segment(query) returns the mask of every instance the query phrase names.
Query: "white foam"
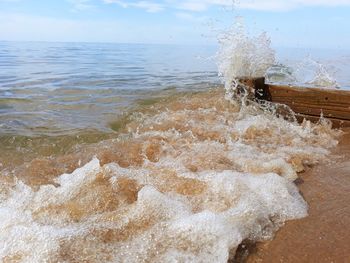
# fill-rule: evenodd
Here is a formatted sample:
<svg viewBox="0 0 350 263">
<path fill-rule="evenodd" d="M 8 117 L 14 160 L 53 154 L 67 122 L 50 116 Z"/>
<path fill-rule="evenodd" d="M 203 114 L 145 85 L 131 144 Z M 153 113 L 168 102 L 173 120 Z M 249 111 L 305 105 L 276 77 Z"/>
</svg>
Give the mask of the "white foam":
<svg viewBox="0 0 350 263">
<path fill-rule="evenodd" d="M 107 244 L 93 240 L 94 246 L 107 247 L 112 247 L 114 260 L 119 259 L 121 255 L 127 256 L 120 261 L 136 262 L 145 260 L 173 262 L 182 259 L 191 260 L 195 262 L 227 262 L 230 253 L 245 239 L 258 240 L 268 238 L 274 232 L 276 224 L 288 219 L 299 218 L 306 215 L 306 205 L 293 184 L 276 174 L 264 174 L 254 175 L 225 171 L 221 173 L 209 172 L 201 173 L 201 180 L 206 183 L 207 189 L 200 195 L 190 198 L 178 197 L 171 193 L 161 193 L 155 188 L 151 186 L 145 186 L 139 191 L 137 202 L 126 208 L 129 212 L 124 215 L 124 223 L 116 221 L 114 228 L 118 229 L 132 221 L 150 217 L 154 220 L 150 229 L 146 230 L 126 241 Z M 90 186 L 91 178 L 95 178 L 101 169 L 96 159 L 70 175 L 63 175 L 57 179 L 62 186 L 50 188 L 44 185 L 37 193 L 29 193 L 19 188 L 10 199 L 18 201 L 24 196 L 28 199 L 26 208 L 20 207 L 14 202 L 6 202 L 1 204 L 0 239 L 0 256 L 21 255 L 22 262 L 47 262 L 58 259 L 61 250 L 60 241 L 67 240 L 80 236 L 102 227 L 109 221 L 109 228 L 113 227 L 113 221 L 95 220 L 93 224 L 86 224 L 84 220 L 75 223 L 70 221 L 62 214 L 46 214 L 47 218 L 52 216 L 39 224 L 33 216 L 39 208 L 47 207 L 69 203 L 75 196 L 70 193 L 85 191 Z M 142 180 L 146 177 L 151 176 L 152 171 L 143 169 L 130 169 L 133 176 Z M 109 176 L 119 176 L 117 167 L 109 165 Z M 63 216 L 64 220 L 58 220 L 54 218 Z M 89 191 L 96 191 L 92 187 Z M 154 249 L 159 250 L 158 255 Z M 66 189 L 74 189 L 72 192 Z"/>
<path fill-rule="evenodd" d="M 248 35 L 243 23 L 240 19 L 228 30 L 223 33 L 219 38 L 220 49 L 217 55 L 217 60 L 219 75 L 223 78 L 227 95 L 229 99 L 234 95 L 237 83 L 236 80 L 243 77 L 247 77 L 256 78 L 265 76 L 266 71 L 275 63 L 275 52 L 271 47 L 271 43 L 270 39 L 266 33 L 263 33 L 257 36 L 250 36 Z"/>
<path fill-rule="evenodd" d="M 54 180 L 56 185 L 42 185 L 36 190 L 19 181 L 12 187 L 1 185 L 4 192 L 0 200 L 0 261 L 37 262 L 177 262 L 182 260 L 186 262 L 224 262 L 233 257 L 238 246 L 243 240 L 262 241 L 272 238 L 274 233 L 286 220 L 297 219 L 307 215 L 307 205 L 292 182 L 304 167 L 324 160 L 330 148 L 336 145 L 335 133 L 328 126 L 291 123 L 250 105 L 246 106 L 244 114 L 239 114 L 239 109 L 231 105 L 223 107 L 226 102 L 220 93 L 209 93 L 183 101 L 191 106 L 185 109 L 176 105 L 166 105 L 170 109 L 144 113 L 129 124 L 129 135 L 118 139 L 131 146 L 122 148 L 126 156 L 117 156 L 116 160 L 102 166 L 97 158 L 71 173 L 59 176 Z M 106 140 L 102 146 L 114 151 L 120 144 Z"/>
</svg>

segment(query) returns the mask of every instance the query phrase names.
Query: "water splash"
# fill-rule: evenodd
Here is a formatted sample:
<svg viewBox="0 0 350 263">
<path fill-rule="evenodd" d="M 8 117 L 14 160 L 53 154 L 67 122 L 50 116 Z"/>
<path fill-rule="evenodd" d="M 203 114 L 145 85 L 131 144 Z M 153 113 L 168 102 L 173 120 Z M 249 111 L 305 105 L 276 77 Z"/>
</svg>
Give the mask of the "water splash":
<svg viewBox="0 0 350 263">
<path fill-rule="evenodd" d="M 294 62 L 288 61 L 285 63 L 277 63 L 276 58 L 276 52 L 271 46 L 271 40 L 265 31 L 259 35 L 253 36 L 249 35 L 241 17 L 237 17 L 235 22 L 232 27 L 219 35 L 218 40 L 220 46 L 216 57 L 219 75 L 224 83 L 226 91 L 226 98 L 234 102 L 232 98 L 236 97 L 238 85 L 242 85 L 239 80 L 243 78 L 254 78 L 265 77 L 268 83 L 311 86 L 327 88 L 336 88 L 340 87 L 331 71 L 322 63 L 314 59 L 309 55 Z"/>
<path fill-rule="evenodd" d="M 336 80 L 326 68 L 326 66 L 315 60 L 310 57 L 307 57 L 296 65 L 296 69 L 294 73 L 297 83 L 307 83 L 305 84 L 316 86 L 328 88 L 335 88 L 339 86 Z"/>
<path fill-rule="evenodd" d="M 298 85 L 310 87 L 330 88 L 332 89 L 340 87 L 333 73 L 328 69 L 326 65 L 314 59 L 310 56 L 308 56 L 295 62 L 288 61 L 283 64 L 277 64 L 272 67 L 268 69 L 266 76 L 266 82 L 273 84 L 279 84 Z"/>
<path fill-rule="evenodd" d="M 240 118 L 239 108 L 224 99 L 223 90 L 216 90 L 163 102 L 145 111 L 132 115 L 125 129 L 125 134 L 113 139 L 101 142 L 77 153 L 54 159 L 36 160 L 17 169 L 16 176 L 27 183 L 7 177 L 0 177 L 0 261 L 7 262 L 223 262 L 233 259 L 239 244 L 244 240 L 261 241 L 271 238 L 276 230 L 287 220 L 300 218 L 307 215 L 307 205 L 300 195 L 293 181 L 304 167 L 324 160 L 330 148 L 336 145 L 335 134 L 328 126 L 292 123 L 252 107 Z"/>
<path fill-rule="evenodd" d="M 236 22 L 230 29 L 219 36 L 219 41 L 220 47 L 217 56 L 217 62 L 219 75 L 223 80 L 225 84 L 225 88 L 227 93 L 226 97 L 229 99 L 233 98 L 237 88 L 239 78 L 245 78 L 249 77 L 252 78 L 263 77 L 268 69 L 275 63 L 275 52 L 271 47 L 271 40 L 265 32 L 257 36 L 252 36 L 248 35 L 241 18 L 237 18 Z"/>
<path fill-rule="evenodd" d="M 337 134 L 328 123 L 312 124 L 306 121 L 302 125 L 280 118 L 276 112 L 268 112 L 259 107 L 247 104 L 242 115 L 242 108 L 225 100 L 223 90 L 214 90 L 158 103 L 142 112 L 134 113 L 127 123 L 123 134 L 59 158 L 38 159 L 19 167 L 14 172 L 18 179 L 0 176 L 0 261 L 10 262 L 224 262 L 234 258 L 238 245 L 245 240 L 253 242 L 268 240 L 286 220 L 301 218 L 307 216 L 307 205 L 293 182 L 306 167 L 325 160 L 329 150 L 337 144 L 336 138 Z M 275 61 L 274 52 L 270 46 L 270 40 L 265 33 L 255 37 L 249 37 L 240 23 L 220 38 L 221 47 L 218 56 L 219 71 L 225 82 L 226 95 L 231 101 L 241 77 L 263 77 L 266 71 Z"/>
</svg>

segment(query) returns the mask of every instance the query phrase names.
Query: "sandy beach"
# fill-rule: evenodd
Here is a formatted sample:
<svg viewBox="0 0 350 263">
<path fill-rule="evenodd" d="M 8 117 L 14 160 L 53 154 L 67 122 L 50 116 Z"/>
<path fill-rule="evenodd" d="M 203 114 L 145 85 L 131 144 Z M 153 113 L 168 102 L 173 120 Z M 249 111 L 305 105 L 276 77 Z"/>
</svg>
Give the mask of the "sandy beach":
<svg viewBox="0 0 350 263">
<path fill-rule="evenodd" d="M 350 0 L 327 1 L 315 0 L 242 0 L 238 1 L 210 0 L 70 0 L 62 1 L 0 0 L 0 263 L 53 263 L 57 262 L 114 263 L 350 263 Z"/>
<path fill-rule="evenodd" d="M 344 129 L 344 134 L 339 142 L 339 146 L 335 148 L 330 158 L 329 162 L 320 164 L 313 168 L 301 174 L 298 186 L 303 196 L 309 205 L 309 216 L 303 219 L 299 220 L 290 221 L 278 231 L 274 239 L 270 242 L 262 243 L 251 249 L 251 254 L 246 261 L 250 263 L 257 262 L 333 262 L 335 263 L 349 262 L 350 256 L 350 230 L 349 226 L 350 222 L 350 208 L 349 204 L 350 198 L 350 194 L 349 190 L 350 186 L 350 128 Z"/>
<path fill-rule="evenodd" d="M 121 258 L 129 260 L 124 262 L 167 262 L 168 258 L 185 262 L 240 262 L 242 249 L 235 257 L 236 248 L 242 248 L 247 239 L 253 242 L 271 240 L 275 232 L 286 222 L 290 222 L 277 233 L 276 240 L 258 245 L 256 251 L 252 250 L 249 262 L 319 262 L 316 255 L 326 262 L 343 262 L 335 258 L 346 258 L 346 221 L 341 217 L 347 214 L 345 209 L 348 198 L 343 194 L 346 190 L 346 161 L 349 156 L 349 134 L 345 134 L 336 148 L 337 134 L 327 126 L 291 123 L 261 110 L 254 103 L 241 108 L 227 101 L 221 88 L 210 91 L 173 96 L 134 112 L 120 131 L 118 137 L 83 146 L 70 153 L 55 157 L 39 157 L 17 167 L 11 176 L 1 176 L 0 186 L 2 190 L 0 198 L 3 211 L 0 231 L 4 246 L 0 259 L 18 262 L 118 262 Z M 14 243 L 10 240 L 32 240 L 25 243 Z M 309 169 L 298 176 L 296 172 Z M 309 204 L 309 216 L 302 220 L 306 215 Z M 297 179 L 299 189 L 293 183 Z"/>
</svg>

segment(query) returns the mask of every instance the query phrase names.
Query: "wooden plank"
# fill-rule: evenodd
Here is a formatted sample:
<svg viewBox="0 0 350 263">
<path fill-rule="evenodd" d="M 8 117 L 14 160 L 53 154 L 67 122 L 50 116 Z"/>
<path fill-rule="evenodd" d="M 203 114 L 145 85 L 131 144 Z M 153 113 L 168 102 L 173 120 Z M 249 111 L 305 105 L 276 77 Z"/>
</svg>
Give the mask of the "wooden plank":
<svg viewBox="0 0 350 263">
<path fill-rule="evenodd" d="M 239 83 L 239 86 L 243 85 L 248 91 L 250 93 L 250 97 L 253 98 L 260 100 L 266 100 L 271 101 L 271 97 L 269 93 L 268 87 L 265 83 L 265 79 L 264 77 L 260 77 L 258 78 L 240 78 L 238 79 Z M 240 92 L 240 89 L 237 90 Z"/>
<path fill-rule="evenodd" d="M 264 85 L 271 97 L 271 101 L 288 105 L 291 109 L 297 113 L 318 117 L 323 113 L 324 117 L 333 119 L 337 119 L 345 121 L 350 121 L 350 91 L 344 90 L 335 90 L 316 88 L 295 87 L 278 85 Z"/>
<path fill-rule="evenodd" d="M 329 119 L 332 123 L 332 127 L 335 128 L 349 128 L 350 126 L 350 121 L 346 120 L 342 120 L 333 118 L 326 118 Z M 319 121 L 320 117 L 308 115 L 300 114 L 296 114 L 296 116 L 297 120 L 301 123 L 304 119 L 308 120 L 314 123 L 316 123 Z"/>
</svg>

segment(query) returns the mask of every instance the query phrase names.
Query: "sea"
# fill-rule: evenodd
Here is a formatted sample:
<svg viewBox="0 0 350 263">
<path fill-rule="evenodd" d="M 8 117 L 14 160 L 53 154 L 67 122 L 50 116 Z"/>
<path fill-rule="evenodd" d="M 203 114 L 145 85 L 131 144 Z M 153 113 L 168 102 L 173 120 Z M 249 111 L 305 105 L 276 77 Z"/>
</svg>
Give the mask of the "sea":
<svg viewBox="0 0 350 263">
<path fill-rule="evenodd" d="M 234 102 L 226 97 L 234 92 L 231 81 L 240 74 L 265 76 L 267 82 L 276 84 L 314 86 L 332 89 L 350 89 L 350 51 L 291 48 L 272 48 L 264 35 L 257 38 L 266 46 L 236 45 L 237 39 L 227 38 L 218 46 L 95 43 L 0 42 L 0 262 L 225 262 L 235 259 L 237 248 L 244 242 L 268 241 L 286 221 L 307 217 L 308 207 L 294 182 L 305 168 L 326 160 L 329 153 L 337 144 L 339 133 L 326 121 L 317 124 L 292 122 L 278 116 L 254 103 Z"/>
<path fill-rule="evenodd" d="M 0 134 L 24 135 L 29 136 L 56 135 L 79 132 L 86 129 L 104 131 L 111 131 L 110 123 L 127 110 L 144 100 L 157 98 L 169 93 L 204 90 L 223 83 L 223 79 L 218 76 L 216 57 L 218 46 L 197 46 L 126 44 L 23 42 L 0 42 Z M 270 70 L 271 74 L 267 76 L 268 81 L 274 83 L 299 84 L 304 85 L 322 70 L 327 71 L 332 82 L 336 80 L 339 87 L 346 88 L 350 87 L 350 51 L 279 48 L 276 63 Z M 288 71 L 292 71 L 295 76 L 291 77 Z"/>
</svg>

